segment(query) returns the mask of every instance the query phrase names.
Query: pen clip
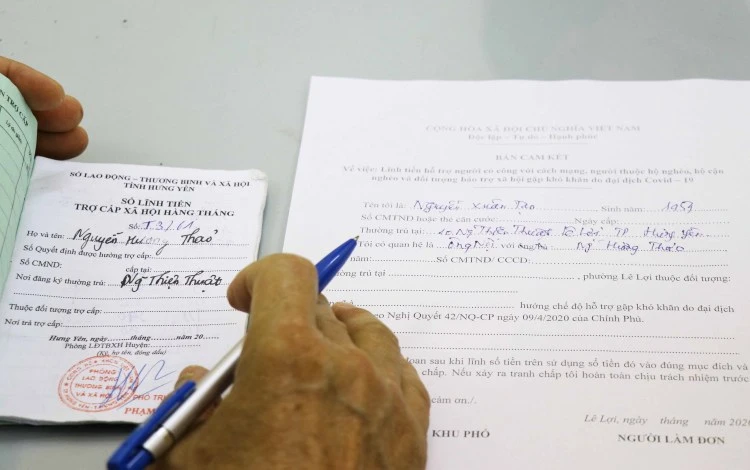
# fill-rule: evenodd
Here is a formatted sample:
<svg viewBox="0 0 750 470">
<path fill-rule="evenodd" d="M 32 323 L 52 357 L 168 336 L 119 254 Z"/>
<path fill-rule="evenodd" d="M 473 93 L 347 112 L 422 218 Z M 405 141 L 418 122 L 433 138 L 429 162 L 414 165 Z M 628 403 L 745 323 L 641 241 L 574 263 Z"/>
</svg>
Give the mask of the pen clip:
<svg viewBox="0 0 750 470">
<path fill-rule="evenodd" d="M 107 463 L 108 470 L 141 470 L 154 461 L 154 456 L 142 447 L 146 441 L 161 425 L 195 390 L 196 385 L 195 381 L 187 381 L 159 406 L 150 417 L 136 428 L 112 455 Z"/>
</svg>

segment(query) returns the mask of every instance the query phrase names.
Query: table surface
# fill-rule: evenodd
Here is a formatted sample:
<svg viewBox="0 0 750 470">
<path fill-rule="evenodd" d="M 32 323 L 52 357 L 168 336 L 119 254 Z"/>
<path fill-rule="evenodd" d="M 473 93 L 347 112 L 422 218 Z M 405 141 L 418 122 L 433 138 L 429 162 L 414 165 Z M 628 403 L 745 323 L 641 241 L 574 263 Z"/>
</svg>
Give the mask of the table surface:
<svg viewBox="0 0 750 470">
<path fill-rule="evenodd" d="M 260 256 L 281 250 L 304 117 L 309 78 L 314 75 L 346 76 L 379 79 L 446 79 L 450 80 L 539 79 L 661 80 L 687 78 L 750 79 L 750 0 L 506 0 L 488 1 L 380 0 L 339 0 L 253 2 L 242 0 L 170 0 L 125 2 L 113 0 L 73 0 L 63 1 L 5 0 L 0 5 L 0 54 L 28 63 L 58 79 L 84 105 L 91 142 L 81 161 L 231 169 L 258 168 L 270 177 Z M 7 426 L 0 428 L 0 467 L 17 469 L 98 469 L 130 427 L 100 425 L 47 427 Z"/>
</svg>

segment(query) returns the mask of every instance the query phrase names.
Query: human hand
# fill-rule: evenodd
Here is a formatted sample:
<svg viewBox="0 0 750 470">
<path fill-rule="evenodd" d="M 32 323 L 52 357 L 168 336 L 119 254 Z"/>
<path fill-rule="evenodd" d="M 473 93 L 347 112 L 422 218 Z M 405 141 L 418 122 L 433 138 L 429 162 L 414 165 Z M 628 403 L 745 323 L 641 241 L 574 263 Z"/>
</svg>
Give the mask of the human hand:
<svg viewBox="0 0 750 470">
<path fill-rule="evenodd" d="M 60 159 L 67 159 L 80 155 L 88 145 L 88 136 L 84 129 L 79 125 L 83 117 L 82 105 L 73 97 L 66 95 L 61 85 L 49 77 L 21 63 L 0 56 L 0 73 L 10 79 L 19 90 L 38 121 L 37 145 L 36 150 L 37 155 Z"/>
<path fill-rule="evenodd" d="M 402 356 L 396 338 L 388 328 L 369 312 L 347 304 L 335 304 L 332 309 L 325 298 L 317 294 L 317 274 L 313 265 L 304 259 L 289 255 L 273 255 L 256 262 L 240 272 L 228 288 L 229 303 L 244 312 L 252 311 L 251 323 L 235 375 L 234 386 L 225 399 L 205 414 L 202 420 L 163 457 L 154 464 L 154 469 L 366 469 L 423 469 L 426 464 L 426 436 L 429 418 L 429 396 L 416 371 Z M 184 370 L 177 383 L 200 378 L 206 370 L 193 366 Z"/>
</svg>

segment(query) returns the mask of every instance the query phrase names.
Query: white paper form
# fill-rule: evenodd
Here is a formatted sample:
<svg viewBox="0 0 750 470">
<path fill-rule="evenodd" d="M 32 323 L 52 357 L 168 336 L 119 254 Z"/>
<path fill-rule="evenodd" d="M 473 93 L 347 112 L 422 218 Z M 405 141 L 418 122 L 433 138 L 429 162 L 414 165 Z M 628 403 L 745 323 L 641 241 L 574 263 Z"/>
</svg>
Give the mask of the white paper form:
<svg viewBox="0 0 750 470">
<path fill-rule="evenodd" d="M 655 83 L 551 82 L 392 82 L 315 78 L 312 83 L 284 250 L 313 257 L 347 236 L 361 235 L 357 251 L 325 293 L 331 301 L 348 301 L 371 310 L 396 332 L 405 356 L 416 366 L 432 395 L 428 469 L 650 468 L 669 469 L 746 468 L 750 459 L 750 333 L 748 287 L 748 169 L 750 86 L 745 82 L 685 81 Z"/>
<path fill-rule="evenodd" d="M 226 299 L 226 289 L 234 274 L 256 258 L 267 186 L 266 176 L 256 170 L 228 171 L 60 162 L 39 158 L 34 170 L 13 256 L 14 261 L 0 306 L 3 321 L 0 330 L 0 418 L 36 422 L 116 421 L 140 422 L 147 418 L 172 389 L 180 370 L 191 363 L 212 367 L 245 332 L 246 315 L 231 309 Z"/>
</svg>

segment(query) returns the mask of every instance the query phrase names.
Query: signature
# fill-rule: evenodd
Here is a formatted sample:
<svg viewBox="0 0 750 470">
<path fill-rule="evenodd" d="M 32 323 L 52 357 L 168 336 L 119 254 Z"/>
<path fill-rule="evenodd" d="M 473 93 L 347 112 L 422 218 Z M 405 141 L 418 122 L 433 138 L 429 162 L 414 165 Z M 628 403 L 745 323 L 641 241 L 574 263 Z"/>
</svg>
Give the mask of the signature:
<svg viewBox="0 0 750 470">
<path fill-rule="evenodd" d="M 163 359 L 151 364 L 144 364 L 137 370 L 134 368 L 127 371 L 120 367 L 112 388 L 101 404 L 103 405 L 113 401 L 118 401 L 134 392 L 138 392 L 119 406 L 121 407 L 137 398 L 150 393 L 158 389 L 171 383 L 170 377 L 177 371 L 173 370 L 166 370 L 166 363 Z M 132 380 L 133 375 L 137 376 L 136 380 Z"/>
</svg>

